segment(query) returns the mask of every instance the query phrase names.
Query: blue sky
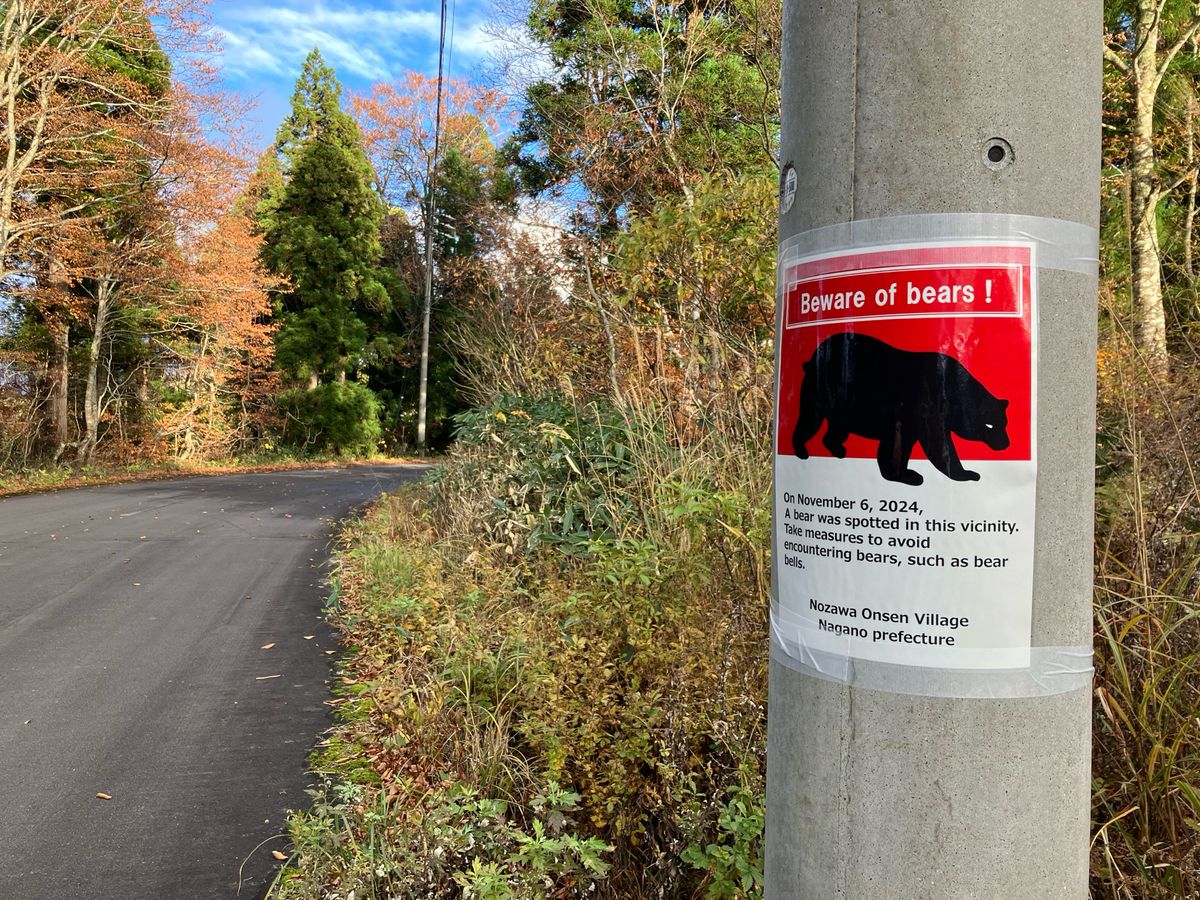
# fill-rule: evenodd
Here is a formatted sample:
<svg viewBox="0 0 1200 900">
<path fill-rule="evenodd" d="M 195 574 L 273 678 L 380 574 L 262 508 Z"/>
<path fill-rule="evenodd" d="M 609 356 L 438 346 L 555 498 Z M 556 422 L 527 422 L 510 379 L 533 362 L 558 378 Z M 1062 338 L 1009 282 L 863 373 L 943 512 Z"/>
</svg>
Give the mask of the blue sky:
<svg viewBox="0 0 1200 900">
<path fill-rule="evenodd" d="M 226 87 L 259 102 L 249 124 L 263 146 L 271 140 L 278 124 L 286 113 L 293 85 L 305 56 L 315 45 L 334 68 L 344 88 L 362 90 L 375 81 L 395 79 L 408 69 L 436 75 L 440 5 L 434 0 L 321 0 L 214 0 L 211 7 L 213 22 L 223 40 L 222 78 Z M 485 25 L 494 17 L 492 0 L 448 0 L 448 15 L 453 11 L 453 42 L 448 48 L 450 74 L 469 77 L 479 74 L 488 64 L 493 39 L 485 32 Z"/>
</svg>

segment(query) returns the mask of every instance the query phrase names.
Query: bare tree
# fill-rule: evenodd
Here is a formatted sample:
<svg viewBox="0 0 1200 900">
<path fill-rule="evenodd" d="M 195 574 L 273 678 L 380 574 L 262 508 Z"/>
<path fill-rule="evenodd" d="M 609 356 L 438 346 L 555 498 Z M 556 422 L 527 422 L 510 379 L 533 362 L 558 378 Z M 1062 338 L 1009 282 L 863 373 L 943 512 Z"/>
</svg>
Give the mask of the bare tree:
<svg viewBox="0 0 1200 900">
<path fill-rule="evenodd" d="M 1138 316 L 1137 338 L 1150 369 L 1161 374 L 1169 369 L 1162 277 L 1162 252 L 1158 238 L 1158 210 L 1163 198 L 1191 178 L 1190 171 L 1169 182 L 1162 178 L 1155 113 L 1162 82 L 1184 47 L 1200 33 L 1200 9 L 1191 3 L 1186 14 L 1180 13 L 1182 4 L 1169 0 L 1136 0 L 1132 16 L 1121 12 L 1106 35 L 1105 58 L 1121 76 L 1128 89 L 1132 110 L 1129 138 L 1130 228 L 1133 303 Z"/>
</svg>

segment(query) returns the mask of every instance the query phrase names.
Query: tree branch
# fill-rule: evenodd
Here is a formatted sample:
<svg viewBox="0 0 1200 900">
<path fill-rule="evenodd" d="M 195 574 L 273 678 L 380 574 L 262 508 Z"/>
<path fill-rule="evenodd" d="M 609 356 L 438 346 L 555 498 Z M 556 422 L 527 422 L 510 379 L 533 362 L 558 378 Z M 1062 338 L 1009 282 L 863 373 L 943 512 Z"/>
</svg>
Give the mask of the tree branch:
<svg viewBox="0 0 1200 900">
<path fill-rule="evenodd" d="M 1109 46 L 1105 46 L 1104 51 L 1104 59 L 1115 67 L 1124 74 L 1128 74 L 1130 70 L 1128 63 L 1124 60 Z"/>
<path fill-rule="evenodd" d="M 1175 42 L 1165 52 L 1158 67 L 1154 84 L 1156 90 L 1164 77 L 1169 66 L 1187 43 L 1200 32 L 1200 14 L 1195 14 L 1185 30 Z"/>
</svg>

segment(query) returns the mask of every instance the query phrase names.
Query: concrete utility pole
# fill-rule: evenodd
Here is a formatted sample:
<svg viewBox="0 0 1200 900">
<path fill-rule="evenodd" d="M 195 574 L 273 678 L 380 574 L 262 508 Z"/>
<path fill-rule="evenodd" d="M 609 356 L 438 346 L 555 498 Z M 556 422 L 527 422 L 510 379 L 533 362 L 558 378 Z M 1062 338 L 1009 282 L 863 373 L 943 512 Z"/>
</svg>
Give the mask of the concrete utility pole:
<svg viewBox="0 0 1200 900">
<path fill-rule="evenodd" d="M 767 900 L 1052 900 L 1087 897 L 1090 778 L 1092 568 L 1096 291 L 1096 232 L 1100 210 L 1101 0 L 896 0 L 892 2 L 785 0 L 781 156 L 787 195 L 788 166 L 794 167 L 794 204 L 781 200 L 780 245 L 804 251 L 969 239 L 1013 239 L 1035 245 L 1036 451 L 1030 670 L 971 671 L 878 666 L 855 659 L 832 673 L 785 651 L 776 625 L 770 667 L 765 882 Z M 773 614 L 778 610 L 782 555 L 777 492 Z M 882 598 L 853 596 L 850 581 L 839 602 L 861 606 Z M 943 478 L 923 461 L 926 488 Z"/>
<path fill-rule="evenodd" d="M 434 204 L 433 197 L 434 167 L 435 163 L 431 162 L 428 171 L 427 182 L 429 186 L 425 217 L 425 276 L 421 352 L 419 368 L 418 422 L 416 443 L 418 450 L 424 451 L 426 443 L 428 376 L 431 312 L 433 292 L 433 266 Z"/>
<path fill-rule="evenodd" d="M 425 283 L 422 325 L 422 339 L 419 378 L 418 419 L 416 444 L 419 451 L 424 451 L 426 446 L 429 351 L 430 345 L 430 326 L 433 292 L 433 240 L 435 228 L 436 202 L 436 186 L 440 145 L 440 128 L 443 88 L 443 63 L 445 50 L 447 17 L 446 0 L 440 0 L 440 30 L 432 158 L 428 159 L 426 179 L 425 244 Z"/>
</svg>

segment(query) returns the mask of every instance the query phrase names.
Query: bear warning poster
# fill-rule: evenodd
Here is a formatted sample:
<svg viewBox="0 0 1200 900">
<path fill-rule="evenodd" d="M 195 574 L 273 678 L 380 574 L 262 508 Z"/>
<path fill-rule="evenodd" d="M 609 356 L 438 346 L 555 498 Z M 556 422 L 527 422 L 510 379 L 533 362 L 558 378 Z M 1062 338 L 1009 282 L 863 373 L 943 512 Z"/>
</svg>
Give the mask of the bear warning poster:
<svg viewBox="0 0 1200 900">
<path fill-rule="evenodd" d="M 879 246 L 782 261 L 775 465 L 775 546 L 778 573 L 774 625 L 786 648 L 903 665 L 961 669 L 1021 668 L 1030 665 L 1036 463 L 1036 248 L 1030 243 L 971 241 L 909 246 Z"/>
</svg>

